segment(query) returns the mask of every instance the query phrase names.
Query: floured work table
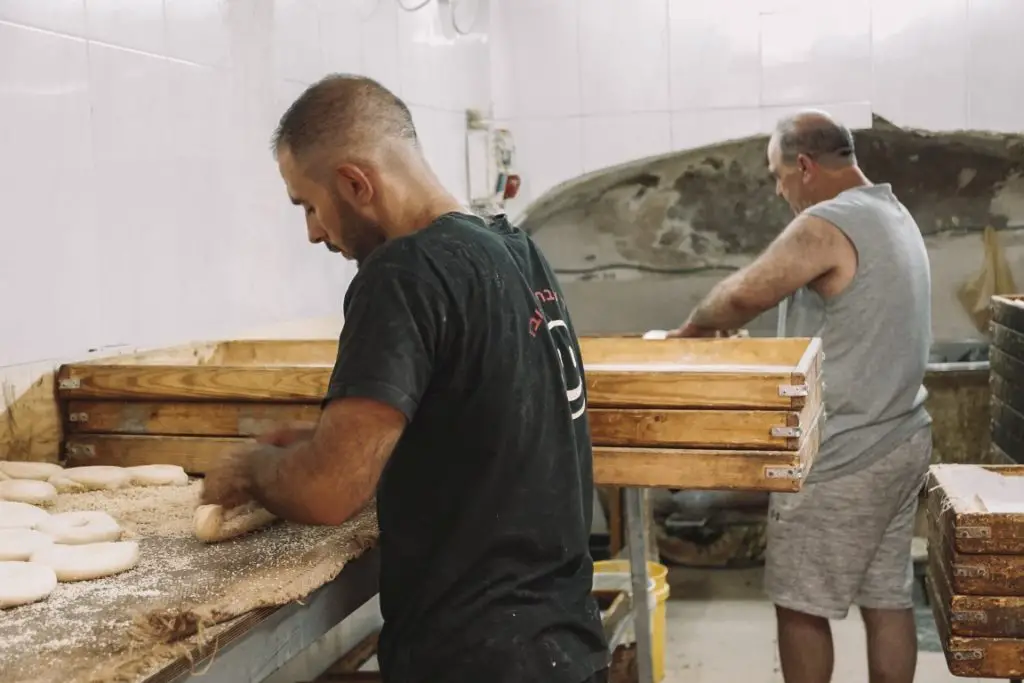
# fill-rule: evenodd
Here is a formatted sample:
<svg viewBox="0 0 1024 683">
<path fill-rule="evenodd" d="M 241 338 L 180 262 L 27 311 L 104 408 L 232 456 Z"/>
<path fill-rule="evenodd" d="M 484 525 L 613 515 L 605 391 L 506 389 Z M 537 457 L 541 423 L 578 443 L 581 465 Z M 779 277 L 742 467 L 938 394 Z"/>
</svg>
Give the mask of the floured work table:
<svg viewBox="0 0 1024 683">
<path fill-rule="evenodd" d="M 647 540 L 644 533 L 645 489 L 651 487 L 797 492 L 817 452 L 822 418 L 821 347 L 820 339 L 676 339 L 655 341 L 617 337 L 589 337 L 580 339 L 594 447 L 594 484 L 624 487 L 634 594 L 647 593 Z M 65 451 L 69 465 L 106 465 L 179 464 L 191 474 L 201 475 L 216 459 L 258 433 L 282 422 L 315 425 L 337 350 L 336 340 L 256 340 L 213 342 L 63 366 L 58 374 L 58 394 L 67 420 Z M 634 600 L 640 683 L 652 682 L 650 625 L 647 600 Z"/>
<path fill-rule="evenodd" d="M 927 508 L 929 528 L 928 559 L 928 586 L 931 605 L 950 672 L 957 676 L 1009 679 L 1018 683 L 1024 676 L 1024 465 L 984 466 L 947 464 L 932 466 L 929 474 Z"/>
<path fill-rule="evenodd" d="M 0 612 L 0 680 L 12 683 L 173 683 L 200 672 L 210 681 L 248 683 L 265 679 L 377 593 L 376 517 L 369 509 L 341 527 L 315 527 L 278 523 L 256 533 L 217 544 L 205 545 L 192 536 L 192 515 L 198 495 L 198 481 L 185 485 L 60 494 L 51 512 L 103 510 L 117 517 L 127 538 L 139 542 L 139 564 L 123 573 L 97 580 L 61 583 L 46 600 Z"/>
</svg>

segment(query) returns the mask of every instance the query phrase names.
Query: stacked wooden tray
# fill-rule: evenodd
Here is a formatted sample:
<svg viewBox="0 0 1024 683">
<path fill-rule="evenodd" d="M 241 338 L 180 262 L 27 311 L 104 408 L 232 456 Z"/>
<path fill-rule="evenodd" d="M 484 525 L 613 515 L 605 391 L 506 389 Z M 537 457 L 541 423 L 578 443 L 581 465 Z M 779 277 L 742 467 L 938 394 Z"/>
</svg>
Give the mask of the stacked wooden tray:
<svg viewBox="0 0 1024 683">
<path fill-rule="evenodd" d="M 1024 513 L 1000 512 L 991 514 L 974 496 L 965 474 L 970 465 L 935 465 L 930 470 L 928 492 L 929 552 L 928 582 L 932 608 L 950 671 L 955 675 L 969 677 L 1022 678 L 1024 674 Z M 1005 476 L 1024 477 L 1024 465 L 984 467 Z"/>
<path fill-rule="evenodd" d="M 991 302 L 991 343 L 989 351 L 990 363 L 991 414 L 992 445 L 994 451 L 1009 461 L 1024 464 L 1024 295 L 993 296 Z"/>
<path fill-rule="evenodd" d="M 595 482 L 614 486 L 660 486 L 696 489 L 798 490 L 817 452 L 822 411 L 821 348 L 819 339 L 737 339 L 648 341 L 637 338 L 594 337 L 580 339 L 595 450 Z M 327 340 L 223 341 L 65 366 L 59 369 L 58 390 L 66 421 L 65 452 L 71 465 L 177 463 L 199 475 L 224 452 L 281 422 L 314 425 L 336 354 L 336 342 Z"/>
</svg>

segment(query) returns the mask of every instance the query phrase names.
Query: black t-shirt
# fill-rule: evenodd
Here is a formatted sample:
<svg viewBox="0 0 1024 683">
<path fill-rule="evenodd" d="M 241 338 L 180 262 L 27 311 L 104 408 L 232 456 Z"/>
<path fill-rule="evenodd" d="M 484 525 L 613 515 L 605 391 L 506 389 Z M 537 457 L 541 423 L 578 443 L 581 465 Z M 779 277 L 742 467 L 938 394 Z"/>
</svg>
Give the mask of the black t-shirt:
<svg viewBox="0 0 1024 683">
<path fill-rule="evenodd" d="M 489 224 L 474 216 L 450 212 L 419 232 L 379 246 L 364 262 L 345 296 L 345 322 L 326 399 L 369 396 L 403 411 L 409 422 L 383 473 L 377 493 L 382 558 L 380 596 L 385 622 L 378 649 L 384 680 L 395 683 L 579 683 L 607 665 L 608 657 L 598 609 L 591 595 L 593 565 L 587 544 L 592 518 L 592 451 L 579 346 L 555 277 L 530 238 L 500 216 Z"/>
</svg>

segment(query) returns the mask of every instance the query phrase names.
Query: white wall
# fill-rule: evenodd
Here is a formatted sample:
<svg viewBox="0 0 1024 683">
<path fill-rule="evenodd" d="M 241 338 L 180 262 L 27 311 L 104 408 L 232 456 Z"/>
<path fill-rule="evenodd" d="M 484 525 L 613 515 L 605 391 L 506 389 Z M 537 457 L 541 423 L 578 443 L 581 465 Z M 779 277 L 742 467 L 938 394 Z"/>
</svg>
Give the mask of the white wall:
<svg viewBox="0 0 1024 683">
<path fill-rule="evenodd" d="M 967 127 L 1004 131 L 1024 130 L 1024 39 L 1024 3 L 1020 0 L 617 0 L 496 0 L 493 25 L 492 82 L 495 113 L 515 134 L 523 186 L 517 209 L 558 183 L 583 173 L 654 154 L 765 132 L 786 112 L 809 105 L 823 108 L 852 126 L 868 126 L 873 112 L 902 125 L 947 130 Z"/>
<path fill-rule="evenodd" d="M 269 138 L 280 114 L 305 86 L 331 70 L 364 73 L 382 81 L 410 103 L 428 156 L 447 185 L 465 199 L 465 108 L 489 105 L 488 44 L 480 39 L 447 40 L 442 36 L 435 5 L 414 14 L 400 10 L 397 0 L 0 0 L 0 296 L 0 371 L 40 360 L 76 356 L 90 348 L 121 343 L 147 345 L 226 336 L 276 322 L 338 313 L 353 266 L 306 242 L 302 216 L 287 200 L 269 149 Z"/>
</svg>

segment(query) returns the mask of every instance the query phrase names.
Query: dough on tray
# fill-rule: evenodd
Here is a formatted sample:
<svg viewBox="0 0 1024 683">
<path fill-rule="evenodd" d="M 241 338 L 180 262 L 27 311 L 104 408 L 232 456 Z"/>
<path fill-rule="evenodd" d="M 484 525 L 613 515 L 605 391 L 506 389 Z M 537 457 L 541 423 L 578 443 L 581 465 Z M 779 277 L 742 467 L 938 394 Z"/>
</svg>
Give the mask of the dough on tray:
<svg viewBox="0 0 1024 683">
<path fill-rule="evenodd" d="M 114 490 L 122 488 L 131 484 L 132 476 L 126 468 L 113 466 L 84 466 L 68 468 L 50 478 L 49 482 L 54 485 L 59 492 L 80 492 L 96 490 Z"/>
<path fill-rule="evenodd" d="M 163 486 L 167 485 L 184 486 L 189 484 L 188 476 L 183 467 L 176 465 L 157 465 L 148 465 L 134 466 L 125 468 L 131 476 L 131 484 L 137 486 Z"/>
<path fill-rule="evenodd" d="M 59 465 L 53 463 L 22 461 L 0 461 L 0 473 L 11 479 L 30 479 L 43 481 L 47 481 L 53 476 L 61 473 L 65 469 Z"/>
<path fill-rule="evenodd" d="M 0 562 L 7 561 L 27 561 L 32 554 L 36 551 L 53 544 L 52 538 L 44 533 L 35 530 L 23 528 L 12 528 L 8 529 L 0 529 Z"/>
<path fill-rule="evenodd" d="M 57 578 L 53 569 L 47 566 L 30 562 L 6 562 L 0 561 L 0 609 L 8 608 L 33 603 L 47 598 L 57 585 Z"/>
<path fill-rule="evenodd" d="M 131 569 L 137 564 L 139 557 L 139 549 L 137 541 L 121 541 L 76 545 L 53 544 L 32 554 L 30 561 L 48 566 L 55 572 L 58 581 L 65 582 L 92 580 L 114 575 Z"/>
<path fill-rule="evenodd" d="M 0 529 L 21 528 L 32 529 L 50 516 L 48 512 L 38 507 L 26 503 L 5 501 L 0 501 Z"/>
<path fill-rule="evenodd" d="M 0 500 L 26 503 L 34 505 L 49 505 L 56 501 L 57 495 L 56 488 L 48 482 L 30 479 L 8 479 L 0 482 Z"/>
<path fill-rule="evenodd" d="M 106 512 L 100 511 L 76 511 L 51 515 L 34 527 L 39 531 L 51 537 L 55 543 L 69 545 L 92 544 L 120 540 L 122 533 L 122 529 L 116 520 Z"/>
<path fill-rule="evenodd" d="M 273 514 L 254 503 L 250 503 L 227 511 L 220 505 L 202 505 L 197 508 L 193 516 L 194 534 L 199 540 L 209 543 L 224 541 L 247 533 L 268 525 L 277 520 Z"/>
</svg>

